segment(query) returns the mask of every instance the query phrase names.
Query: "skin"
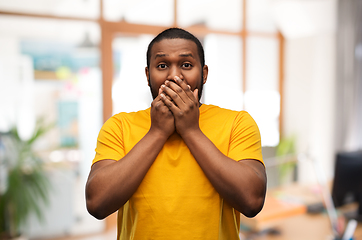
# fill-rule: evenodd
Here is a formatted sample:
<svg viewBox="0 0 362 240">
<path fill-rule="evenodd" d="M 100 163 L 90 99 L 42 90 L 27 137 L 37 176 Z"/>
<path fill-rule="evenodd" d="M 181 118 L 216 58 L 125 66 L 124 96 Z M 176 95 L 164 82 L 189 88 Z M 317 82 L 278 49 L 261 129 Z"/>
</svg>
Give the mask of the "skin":
<svg viewBox="0 0 362 240">
<path fill-rule="evenodd" d="M 102 219 L 116 211 L 126 203 L 137 189 L 165 143 L 172 134 L 179 134 L 182 138 L 206 176 L 220 195 L 234 208 L 248 217 L 253 217 L 262 209 L 266 190 L 266 176 L 265 169 L 262 163 L 256 160 L 248 160 L 236 161 L 229 158 L 219 151 L 215 145 L 201 132 L 199 125 L 199 106 L 198 91 L 207 80 L 208 68 L 205 64 L 203 68 L 198 57 L 196 44 L 190 40 L 180 39 L 164 39 L 154 45 L 152 49 L 150 65 L 145 71 L 154 99 L 151 105 L 151 126 L 148 132 L 134 147 L 127 155 L 118 161 L 110 160 L 103 160 L 96 163 L 92 166 L 86 186 L 86 201 L 88 210 L 95 218 Z"/>
</svg>

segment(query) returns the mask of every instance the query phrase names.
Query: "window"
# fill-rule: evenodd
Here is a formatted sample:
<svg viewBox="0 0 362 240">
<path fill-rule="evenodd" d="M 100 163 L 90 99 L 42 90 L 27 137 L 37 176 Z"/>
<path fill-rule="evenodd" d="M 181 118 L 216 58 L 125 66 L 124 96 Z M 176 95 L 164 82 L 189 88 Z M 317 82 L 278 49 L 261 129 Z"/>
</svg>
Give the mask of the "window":
<svg viewBox="0 0 362 240">
<path fill-rule="evenodd" d="M 0 84 L 15 89 L 20 80 L 15 71 L 8 73 L 9 54 L 20 55 L 25 69 L 30 69 L 30 88 L 34 88 L 33 101 L 22 101 L 36 112 L 23 114 L 38 116 L 46 114 L 49 119 L 57 123 L 57 128 L 52 134 L 56 142 L 45 142 L 50 146 L 58 146 L 48 157 L 57 162 L 65 158 L 72 159 L 79 159 L 77 170 L 84 183 L 87 176 L 91 160 L 94 156 L 95 139 L 102 122 L 106 121 L 112 114 L 122 111 L 133 111 L 148 107 L 152 99 L 148 88 L 144 71 L 146 64 L 146 48 L 150 40 L 161 31 L 171 26 L 182 27 L 191 32 L 202 41 L 205 49 L 206 62 L 209 66 L 209 76 L 203 92 L 203 102 L 237 110 L 245 109 L 253 116 L 260 128 L 263 146 L 276 146 L 279 141 L 282 110 L 283 37 L 277 32 L 268 7 L 272 0 L 154 0 L 34 0 L 30 3 L 26 0 L 0 0 Z M 14 122 L 17 114 L 8 107 L 2 108 L 8 116 L 0 115 L 0 126 L 6 126 L 7 118 Z M 132 92 L 132 106 L 129 98 L 130 89 L 135 86 L 140 91 Z M 4 91 L 1 85 L 0 96 L 5 96 Z M 5 75 L 17 79 L 11 82 Z M 6 100 L 13 98 L 9 91 Z M 77 152 L 62 151 L 67 148 Z"/>
</svg>

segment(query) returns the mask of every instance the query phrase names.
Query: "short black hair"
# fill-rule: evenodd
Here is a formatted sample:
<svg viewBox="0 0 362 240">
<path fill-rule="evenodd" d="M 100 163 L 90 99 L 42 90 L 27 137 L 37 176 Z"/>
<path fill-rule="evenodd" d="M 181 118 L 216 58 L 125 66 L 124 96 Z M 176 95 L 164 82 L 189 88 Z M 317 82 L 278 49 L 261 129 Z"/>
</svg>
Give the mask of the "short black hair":
<svg viewBox="0 0 362 240">
<path fill-rule="evenodd" d="M 196 44 L 201 65 L 202 69 L 203 68 L 205 64 L 204 50 L 202 45 L 201 43 L 194 35 L 187 31 L 183 29 L 179 28 L 169 28 L 160 33 L 152 40 L 148 46 L 147 53 L 147 66 L 149 69 L 151 54 L 151 50 L 154 44 L 161 41 L 161 40 L 168 39 L 184 39 L 193 41 Z"/>
</svg>

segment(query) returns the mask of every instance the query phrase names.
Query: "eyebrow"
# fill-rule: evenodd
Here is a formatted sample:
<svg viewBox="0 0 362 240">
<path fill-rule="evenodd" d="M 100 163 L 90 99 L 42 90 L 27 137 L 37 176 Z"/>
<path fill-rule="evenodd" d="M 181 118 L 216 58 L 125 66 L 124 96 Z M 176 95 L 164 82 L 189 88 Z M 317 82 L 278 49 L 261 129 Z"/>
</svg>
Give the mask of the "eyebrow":
<svg viewBox="0 0 362 240">
<path fill-rule="evenodd" d="M 195 58 L 192 53 L 183 53 L 185 54 L 181 54 L 178 56 L 183 57 L 190 57 Z M 156 54 L 154 59 L 163 57 L 168 56 L 170 55 L 162 53 L 161 53 L 157 53 L 159 54 Z"/>
<path fill-rule="evenodd" d="M 184 53 L 186 54 L 182 54 L 178 55 L 181 57 L 190 57 L 194 58 L 193 54 L 191 53 Z"/>
<path fill-rule="evenodd" d="M 159 53 L 160 54 L 156 54 L 154 59 L 159 58 L 157 57 L 162 57 L 169 56 L 167 54 L 163 54 Z"/>
</svg>

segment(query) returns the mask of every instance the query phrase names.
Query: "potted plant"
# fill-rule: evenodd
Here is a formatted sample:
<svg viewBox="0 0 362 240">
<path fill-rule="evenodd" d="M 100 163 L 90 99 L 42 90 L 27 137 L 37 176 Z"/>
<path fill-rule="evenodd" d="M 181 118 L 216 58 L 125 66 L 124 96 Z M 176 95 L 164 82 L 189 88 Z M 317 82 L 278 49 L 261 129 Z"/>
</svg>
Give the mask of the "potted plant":
<svg viewBox="0 0 362 240">
<path fill-rule="evenodd" d="M 295 180 L 295 169 L 297 165 L 296 152 L 295 145 L 296 139 L 295 135 L 290 137 L 286 137 L 281 139 L 276 149 L 276 155 L 279 160 L 279 181 L 281 185 L 286 184 L 291 182 Z"/>
<path fill-rule="evenodd" d="M 27 140 L 22 140 L 19 136 L 17 129 L 15 128 L 8 132 L 4 133 L 0 133 L 0 220 L 0 239 L 13 239 L 21 236 L 23 228 L 30 214 L 35 214 L 39 220 L 42 220 L 42 209 L 43 203 L 47 204 L 48 200 L 48 195 L 50 188 L 50 184 L 45 167 L 44 163 L 33 150 L 34 143 L 50 129 L 50 126 L 43 126 L 42 121 L 38 121 L 32 137 Z"/>
</svg>

